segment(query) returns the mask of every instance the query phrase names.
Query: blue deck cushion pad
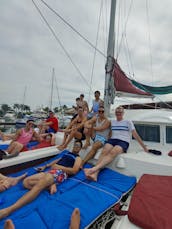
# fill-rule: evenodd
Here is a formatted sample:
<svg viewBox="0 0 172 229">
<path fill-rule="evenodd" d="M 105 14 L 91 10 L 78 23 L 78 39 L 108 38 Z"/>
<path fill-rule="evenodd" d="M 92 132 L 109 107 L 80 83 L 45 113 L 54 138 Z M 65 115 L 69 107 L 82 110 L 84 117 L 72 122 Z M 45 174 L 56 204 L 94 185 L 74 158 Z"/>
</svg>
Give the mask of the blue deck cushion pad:
<svg viewBox="0 0 172 229">
<path fill-rule="evenodd" d="M 26 147 L 30 150 L 33 149 L 31 148 L 39 144 L 39 142 L 37 141 L 32 141 L 28 143 Z M 9 146 L 9 144 L 1 144 L 0 147 L 1 150 L 6 150 Z"/>
<path fill-rule="evenodd" d="M 58 192 L 51 196 L 48 191 L 44 191 L 31 203 L 14 212 L 10 217 L 14 222 L 17 229 L 37 228 L 46 229 L 44 228 L 53 229 L 68 229 L 69 227 L 71 214 L 74 208 L 79 208 L 81 215 L 81 229 L 89 225 L 97 218 L 121 199 L 124 193 L 132 189 L 136 183 L 136 178 L 127 176 L 121 174 L 106 168 L 101 171 L 97 182 L 87 180 L 82 170 L 74 176 L 70 177 L 63 183 L 58 186 Z M 0 194 L 0 209 L 8 206 L 13 203 L 27 191 L 22 185 L 22 181 L 19 184 Z M 15 176 L 21 174 L 27 171 L 29 175 L 34 174 L 36 172 L 32 167 L 12 175 Z M 0 221 L 0 229 L 3 227 L 5 219 Z M 62 155 L 60 154 L 49 161 L 59 158 Z M 66 149 L 62 154 L 67 153 Z M 88 168 L 90 165 L 86 165 Z"/>
</svg>

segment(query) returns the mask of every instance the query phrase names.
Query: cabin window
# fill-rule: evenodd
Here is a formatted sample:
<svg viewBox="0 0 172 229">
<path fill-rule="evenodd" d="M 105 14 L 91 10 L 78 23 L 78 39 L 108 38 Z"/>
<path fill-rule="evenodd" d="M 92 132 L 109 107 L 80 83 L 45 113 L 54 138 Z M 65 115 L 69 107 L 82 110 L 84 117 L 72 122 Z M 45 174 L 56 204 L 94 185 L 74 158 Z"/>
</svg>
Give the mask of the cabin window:
<svg viewBox="0 0 172 229">
<path fill-rule="evenodd" d="M 166 143 L 172 143 L 172 127 L 170 126 L 166 126 Z"/>
<path fill-rule="evenodd" d="M 142 139 L 144 141 L 159 142 L 160 142 L 160 126 L 158 125 L 153 125 L 139 124 L 135 124 L 135 127 L 139 135 Z M 171 132 L 172 134 L 172 130 L 171 128 Z M 172 141 L 172 138 L 171 139 Z"/>
</svg>

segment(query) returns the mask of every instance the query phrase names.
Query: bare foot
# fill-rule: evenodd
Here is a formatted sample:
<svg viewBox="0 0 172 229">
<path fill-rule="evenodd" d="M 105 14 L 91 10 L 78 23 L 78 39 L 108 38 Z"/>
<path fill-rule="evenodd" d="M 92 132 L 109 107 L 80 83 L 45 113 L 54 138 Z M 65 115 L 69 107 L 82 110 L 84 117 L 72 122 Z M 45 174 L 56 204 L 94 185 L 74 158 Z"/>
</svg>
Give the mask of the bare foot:
<svg viewBox="0 0 172 229">
<path fill-rule="evenodd" d="M 8 216 L 9 214 L 10 216 L 10 213 L 9 208 L 5 208 L 1 210 L 0 211 L 0 220 Z"/>
<path fill-rule="evenodd" d="M 4 135 L 0 129 L 0 137 L 4 142 Z"/>
<path fill-rule="evenodd" d="M 57 192 L 57 189 L 56 184 L 54 184 L 50 186 L 50 194 L 52 195 Z"/>
<path fill-rule="evenodd" d="M 91 167 L 93 168 L 85 168 L 84 171 L 85 175 L 87 176 L 87 175 L 95 173 L 97 170 L 96 171 L 95 167 Z"/>
<path fill-rule="evenodd" d="M 15 229 L 15 227 L 11 219 L 7 219 L 9 220 L 6 220 L 4 225 L 4 229 Z"/>
<path fill-rule="evenodd" d="M 22 175 L 17 177 L 12 177 L 8 179 L 11 179 L 11 185 L 14 186 L 20 181 L 24 179 L 27 175 L 27 173 L 26 173 Z"/>
<path fill-rule="evenodd" d="M 70 224 L 70 229 L 79 229 L 80 225 L 80 212 L 78 208 L 75 208 L 73 212 L 72 212 Z"/>
<path fill-rule="evenodd" d="M 92 173 L 94 174 L 90 174 L 86 176 L 87 179 L 97 182 L 97 173 Z"/>
<path fill-rule="evenodd" d="M 59 150 L 63 150 L 67 147 L 65 145 L 61 145 L 57 147 Z"/>
<path fill-rule="evenodd" d="M 97 171 L 93 168 L 86 169 L 85 167 L 84 171 L 86 178 L 90 180 L 97 181 L 97 179 L 98 171 Z"/>
<path fill-rule="evenodd" d="M 87 149 L 88 146 L 90 146 L 90 142 L 86 142 L 82 148 L 83 149 Z"/>
</svg>

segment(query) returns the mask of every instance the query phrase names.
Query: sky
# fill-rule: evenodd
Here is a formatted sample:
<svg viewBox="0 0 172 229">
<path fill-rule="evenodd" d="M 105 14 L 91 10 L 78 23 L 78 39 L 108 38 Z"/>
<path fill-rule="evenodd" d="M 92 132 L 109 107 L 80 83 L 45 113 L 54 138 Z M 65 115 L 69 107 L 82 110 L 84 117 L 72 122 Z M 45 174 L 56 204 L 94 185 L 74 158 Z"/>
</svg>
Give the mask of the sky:
<svg viewBox="0 0 172 229">
<path fill-rule="evenodd" d="M 53 92 L 52 107 L 66 104 L 69 107 L 75 104 L 75 98 L 82 93 L 85 95 L 85 99 L 91 104 L 95 90 L 99 90 L 103 99 L 104 90 L 105 68 L 108 32 L 110 0 L 89 0 L 85 1 L 79 0 L 44 0 L 48 5 L 78 31 L 105 55 L 95 52 L 95 49 L 82 39 L 74 32 L 61 20 L 40 0 L 34 0 L 56 35 L 65 49 L 65 51 L 57 41 L 44 21 L 41 17 L 32 0 L 24 0 L 20 1 L 16 0 L 1 0 L 0 15 L 0 104 L 8 104 L 11 106 L 16 103 L 29 105 L 33 109 L 50 106 L 51 94 Z M 166 0 L 162 1 L 158 0 L 122 0 L 117 2 L 116 37 L 115 56 L 118 56 L 118 62 L 124 71 L 136 80 L 142 83 L 153 86 L 161 86 L 172 85 L 171 68 L 172 70 L 172 22 L 171 18 L 172 6 L 172 0 Z M 157 101 L 168 100 L 172 100 L 172 95 L 157 97 Z M 124 103 L 128 103 L 130 99 L 118 99 Z M 53 67 L 54 69 L 54 82 L 52 91 L 52 83 Z M 67 57 L 65 52 L 69 53 Z"/>
</svg>

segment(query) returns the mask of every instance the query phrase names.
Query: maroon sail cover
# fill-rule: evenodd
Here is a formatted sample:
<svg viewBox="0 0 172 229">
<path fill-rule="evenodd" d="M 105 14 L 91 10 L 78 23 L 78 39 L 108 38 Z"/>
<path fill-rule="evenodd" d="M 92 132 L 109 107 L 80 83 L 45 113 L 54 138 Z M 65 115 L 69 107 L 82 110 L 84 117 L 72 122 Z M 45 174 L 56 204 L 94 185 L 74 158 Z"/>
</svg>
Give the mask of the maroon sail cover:
<svg viewBox="0 0 172 229">
<path fill-rule="evenodd" d="M 144 229 L 172 229 L 172 176 L 168 176 L 152 175 L 144 174 L 140 179 L 134 190 L 131 200 L 128 212 L 128 217 L 131 222 Z"/>
<path fill-rule="evenodd" d="M 117 95 L 124 94 L 120 92 L 124 92 L 125 94 L 126 95 L 134 97 L 134 95 L 138 97 L 140 95 L 142 97 L 153 97 L 153 95 L 152 94 L 138 88 L 134 85 L 133 85 L 131 81 L 121 69 L 117 62 L 115 62 L 113 71 L 114 83 L 115 88 L 117 92 Z"/>
</svg>

